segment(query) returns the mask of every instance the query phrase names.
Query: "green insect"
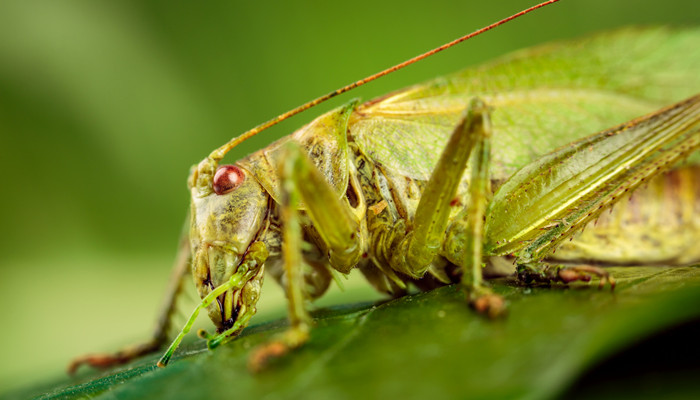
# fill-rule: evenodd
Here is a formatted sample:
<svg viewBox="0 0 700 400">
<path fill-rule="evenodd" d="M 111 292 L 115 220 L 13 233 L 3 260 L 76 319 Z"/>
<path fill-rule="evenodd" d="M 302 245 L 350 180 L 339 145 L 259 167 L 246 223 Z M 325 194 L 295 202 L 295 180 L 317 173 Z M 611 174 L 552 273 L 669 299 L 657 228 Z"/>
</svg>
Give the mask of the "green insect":
<svg viewBox="0 0 700 400">
<path fill-rule="evenodd" d="M 253 370 L 307 342 L 312 324 L 304 302 L 325 294 L 335 272 L 346 274 L 357 267 L 375 289 L 393 296 L 405 294 L 410 285 L 423 289 L 450 284 L 462 284 L 475 311 L 495 317 L 504 313 L 506 303 L 483 282 L 482 267 L 505 259 L 514 264 L 522 283 L 589 281 L 593 275 L 614 287 L 614 280 L 597 264 L 686 264 L 700 261 L 700 137 L 700 29 L 623 29 L 519 52 L 485 65 L 404 89 L 368 102 L 353 101 L 319 117 L 296 132 L 230 165 L 218 165 L 226 153 L 246 138 L 289 115 L 282 116 L 227 143 L 193 167 L 188 181 L 191 194 L 189 237 L 184 238 L 164 310 L 153 340 L 111 355 L 91 355 L 74 360 L 70 371 L 85 363 L 95 366 L 114 365 L 156 350 L 165 344 L 182 277 L 191 270 L 202 301 L 158 364 L 165 366 L 200 311 L 206 309 L 218 332 L 214 335 L 200 332 L 212 349 L 237 337 L 255 313 L 265 271 L 284 286 L 288 299 L 290 328 L 251 353 Z"/>
</svg>

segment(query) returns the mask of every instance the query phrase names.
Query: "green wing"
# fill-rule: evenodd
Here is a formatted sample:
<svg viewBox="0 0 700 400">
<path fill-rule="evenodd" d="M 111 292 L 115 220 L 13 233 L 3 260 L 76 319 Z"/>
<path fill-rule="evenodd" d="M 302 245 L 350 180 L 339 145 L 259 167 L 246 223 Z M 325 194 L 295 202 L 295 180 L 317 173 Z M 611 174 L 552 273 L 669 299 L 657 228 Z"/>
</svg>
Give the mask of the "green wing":
<svg viewBox="0 0 700 400">
<path fill-rule="evenodd" d="M 361 105 L 352 116 L 349 126 L 350 132 L 363 152 L 386 168 L 402 175 L 416 179 L 428 179 L 450 134 L 458 122 L 472 97 L 479 96 L 493 108 L 492 179 L 503 180 L 533 160 L 565 144 L 652 111 L 700 92 L 700 29 L 677 30 L 664 28 L 639 29 L 629 28 L 578 40 L 551 44 L 517 52 L 478 68 L 470 69 L 396 92 Z"/>
</svg>

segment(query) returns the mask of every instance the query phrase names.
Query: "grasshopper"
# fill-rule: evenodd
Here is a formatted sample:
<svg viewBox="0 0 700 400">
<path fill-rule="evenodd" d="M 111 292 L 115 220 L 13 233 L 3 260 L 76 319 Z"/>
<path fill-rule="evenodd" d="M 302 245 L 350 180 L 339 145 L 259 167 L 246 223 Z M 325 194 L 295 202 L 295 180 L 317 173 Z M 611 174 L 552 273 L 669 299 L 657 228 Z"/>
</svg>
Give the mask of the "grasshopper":
<svg viewBox="0 0 700 400">
<path fill-rule="evenodd" d="M 588 281 L 593 275 L 614 288 L 614 280 L 597 264 L 686 264 L 700 261 L 700 165 L 700 74 L 700 29 L 626 29 L 519 52 L 479 67 L 404 89 L 367 102 L 353 101 L 317 118 L 294 133 L 230 165 L 219 165 L 226 153 L 247 138 L 286 117 L 318 103 L 319 98 L 230 141 L 192 168 L 188 181 L 191 197 L 189 236 L 185 236 L 153 340 L 111 355 L 89 355 L 73 361 L 70 371 L 85 363 L 100 367 L 124 362 L 165 345 L 182 278 L 190 270 L 202 301 L 158 364 L 164 367 L 201 310 L 206 310 L 218 333 L 199 332 L 212 349 L 235 338 L 254 316 L 265 271 L 286 289 L 290 325 L 287 330 L 253 352 L 250 363 L 253 370 L 307 342 L 312 323 L 304 303 L 325 294 L 335 272 L 344 274 L 358 268 L 374 288 L 393 296 L 406 294 L 410 284 L 423 289 L 454 283 L 463 286 L 475 311 L 494 317 L 504 314 L 505 302 L 484 283 L 482 267 L 504 258 L 515 263 L 518 279 L 524 283 Z"/>
</svg>

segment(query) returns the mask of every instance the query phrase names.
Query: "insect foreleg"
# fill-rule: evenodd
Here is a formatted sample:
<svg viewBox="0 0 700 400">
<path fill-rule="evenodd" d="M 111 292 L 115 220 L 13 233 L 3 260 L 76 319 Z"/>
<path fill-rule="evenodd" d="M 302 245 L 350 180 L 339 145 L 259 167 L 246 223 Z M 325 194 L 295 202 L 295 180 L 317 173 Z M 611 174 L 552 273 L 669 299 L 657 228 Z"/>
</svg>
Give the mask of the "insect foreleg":
<svg viewBox="0 0 700 400">
<path fill-rule="evenodd" d="M 189 240 L 189 215 L 185 221 L 185 226 L 182 231 L 179 243 L 178 252 L 166 293 L 153 336 L 150 341 L 123 349 L 113 354 L 93 354 L 80 357 L 72 361 L 68 368 L 70 374 L 74 373 L 80 365 L 87 364 L 93 367 L 103 368 L 126 363 L 136 358 L 156 351 L 166 343 L 168 331 L 172 324 L 172 319 L 177 301 L 181 293 L 183 278 L 190 269 L 191 250 Z"/>
<path fill-rule="evenodd" d="M 341 201 L 328 182 L 297 144 L 290 142 L 287 146 L 287 150 L 282 162 L 282 167 L 289 170 L 282 174 L 288 174 L 287 181 L 283 190 L 289 193 L 297 193 L 300 201 L 304 204 L 305 210 L 314 226 L 328 255 L 330 263 L 334 269 L 347 274 L 359 261 L 362 253 L 362 239 L 359 234 L 360 222 L 353 213 L 347 201 Z"/>
<path fill-rule="evenodd" d="M 282 203 L 280 209 L 283 241 L 282 250 L 288 297 L 288 313 L 290 326 L 287 330 L 253 352 L 249 361 L 249 367 L 253 370 L 261 370 L 270 359 L 286 354 L 289 350 L 299 347 L 308 340 L 311 320 L 304 304 L 308 296 L 303 289 L 305 285 L 302 255 L 302 234 L 297 210 L 302 203 L 325 247 L 332 267 L 346 273 L 358 263 L 362 251 L 361 238 L 358 231 L 360 225 L 350 210 L 349 206 L 340 200 L 330 185 L 296 143 L 289 142 L 280 161 L 280 173 L 282 185 Z"/>
</svg>

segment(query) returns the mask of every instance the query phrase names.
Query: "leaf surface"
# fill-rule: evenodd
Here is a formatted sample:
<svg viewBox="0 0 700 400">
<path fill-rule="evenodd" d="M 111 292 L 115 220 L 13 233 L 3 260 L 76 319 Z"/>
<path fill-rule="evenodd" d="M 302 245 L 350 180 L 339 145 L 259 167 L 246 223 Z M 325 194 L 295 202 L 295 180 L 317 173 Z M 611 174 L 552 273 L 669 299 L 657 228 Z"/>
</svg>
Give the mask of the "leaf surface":
<svg viewBox="0 0 700 400">
<path fill-rule="evenodd" d="M 510 314 L 503 320 L 492 321 L 480 317 L 467 308 L 461 291 L 453 286 L 404 297 L 378 305 L 358 304 L 315 312 L 316 327 L 307 346 L 276 362 L 268 371 L 253 376 L 245 367 L 251 348 L 285 328 L 283 320 L 252 327 L 239 339 L 211 353 L 202 343 L 195 343 L 178 352 L 170 365 L 164 369 L 155 368 L 156 355 L 139 360 L 130 365 L 98 376 L 87 376 L 78 381 L 62 384 L 44 394 L 41 398 L 77 398 L 81 397 L 114 398 L 260 398 L 264 396 L 313 399 L 378 398 L 550 398 L 562 393 L 596 362 L 625 348 L 651 334 L 700 316 L 700 265 L 680 268 L 650 267 L 610 268 L 619 281 L 615 292 L 579 285 L 544 288 L 523 288 L 506 281 L 495 283 L 495 289 L 509 300 Z"/>
</svg>

